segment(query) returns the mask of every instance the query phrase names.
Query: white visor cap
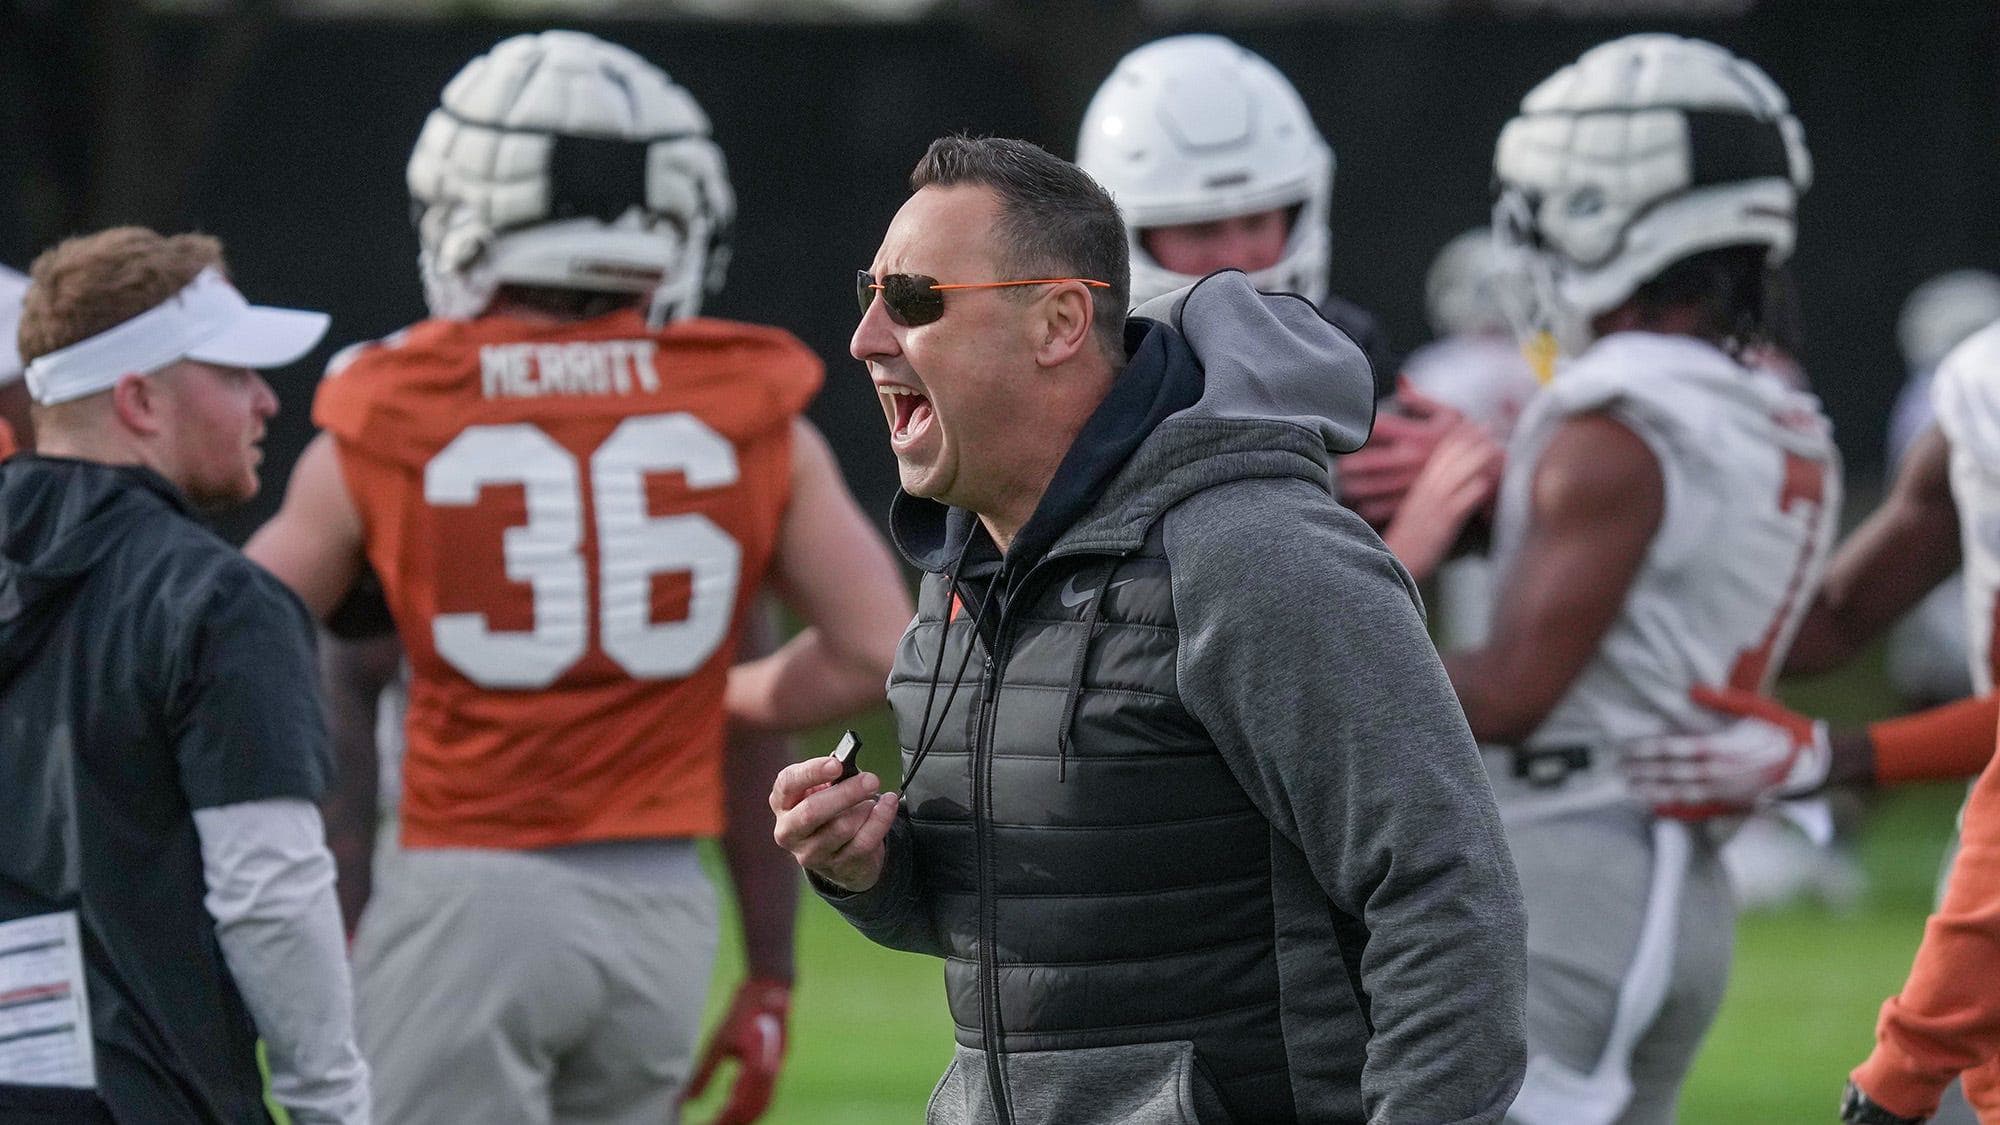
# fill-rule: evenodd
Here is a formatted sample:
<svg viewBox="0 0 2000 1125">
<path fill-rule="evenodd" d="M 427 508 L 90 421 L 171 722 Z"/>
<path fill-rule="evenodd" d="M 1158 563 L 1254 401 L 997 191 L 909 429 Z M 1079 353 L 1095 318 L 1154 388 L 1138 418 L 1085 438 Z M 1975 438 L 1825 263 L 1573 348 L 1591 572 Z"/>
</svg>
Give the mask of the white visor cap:
<svg viewBox="0 0 2000 1125">
<path fill-rule="evenodd" d="M 147 374 L 184 359 L 224 366 L 263 369 L 285 366 L 304 356 L 323 338 L 331 318 L 321 312 L 250 305 L 216 268 L 209 267 L 168 301 L 101 333 L 32 360 L 25 373 L 33 400 L 46 406 L 85 397 L 113 387 L 126 374 Z"/>
<path fill-rule="evenodd" d="M 22 299 L 28 284 L 27 277 L 5 266 L 0 266 L 0 386 L 5 386 L 18 380 L 22 374 L 22 364 L 19 356 L 17 339 Z"/>
</svg>

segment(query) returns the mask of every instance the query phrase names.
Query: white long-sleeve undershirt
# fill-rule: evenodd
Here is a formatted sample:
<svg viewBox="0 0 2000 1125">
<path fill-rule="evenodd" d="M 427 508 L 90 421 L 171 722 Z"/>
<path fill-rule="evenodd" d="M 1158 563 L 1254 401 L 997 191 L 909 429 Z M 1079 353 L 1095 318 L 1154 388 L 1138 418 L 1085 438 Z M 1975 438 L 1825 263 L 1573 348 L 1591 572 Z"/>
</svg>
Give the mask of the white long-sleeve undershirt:
<svg viewBox="0 0 2000 1125">
<path fill-rule="evenodd" d="M 334 866 L 318 811 L 308 800 L 281 797 L 200 809 L 193 812 L 203 854 L 207 908 L 213 917 L 225 961 L 266 1045 L 272 1095 L 299 1125 L 367 1125 L 370 1117 L 368 1070 L 355 1042 L 351 983 L 334 886 Z"/>
</svg>

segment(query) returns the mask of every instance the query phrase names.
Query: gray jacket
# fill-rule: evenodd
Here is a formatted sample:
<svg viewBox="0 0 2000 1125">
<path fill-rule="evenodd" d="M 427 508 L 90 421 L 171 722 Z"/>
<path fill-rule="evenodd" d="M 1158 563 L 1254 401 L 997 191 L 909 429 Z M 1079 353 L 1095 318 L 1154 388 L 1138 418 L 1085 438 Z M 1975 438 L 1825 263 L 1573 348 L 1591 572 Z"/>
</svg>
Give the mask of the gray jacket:
<svg viewBox="0 0 2000 1125">
<path fill-rule="evenodd" d="M 1327 495 L 1327 451 L 1358 447 L 1373 417 L 1369 371 L 1352 343 L 1299 299 L 1258 295 L 1240 274 L 1224 273 L 1143 310 L 1127 331 L 1132 358 L 1004 559 L 969 514 L 901 495 L 892 521 L 900 547 L 929 572 L 889 682 L 908 777 L 883 879 L 865 894 L 827 897 L 866 935 L 889 946 L 943 956 L 960 1053 L 932 1099 L 931 1120 L 1042 1122 L 1498 1122 L 1523 1074 L 1524 923 L 1520 895 L 1482 764 L 1428 636 L 1411 582 L 1370 530 Z"/>
</svg>

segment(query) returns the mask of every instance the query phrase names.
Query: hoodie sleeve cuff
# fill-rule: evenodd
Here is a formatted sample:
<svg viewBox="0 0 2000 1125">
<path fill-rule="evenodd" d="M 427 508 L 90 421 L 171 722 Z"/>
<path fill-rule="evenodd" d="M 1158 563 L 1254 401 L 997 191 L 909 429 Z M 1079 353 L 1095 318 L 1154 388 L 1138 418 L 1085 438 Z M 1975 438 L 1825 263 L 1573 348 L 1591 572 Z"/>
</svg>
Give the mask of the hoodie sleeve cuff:
<svg viewBox="0 0 2000 1125">
<path fill-rule="evenodd" d="M 1850 1078 L 1872 1101 L 1900 1117 L 1927 1118 L 1938 1110 L 1943 1091 L 1949 1084 L 1952 1076 L 1916 1066 L 1913 1060 L 1899 1057 L 1901 1053 L 1879 1042 L 1871 1056 L 1851 1073 Z"/>
<path fill-rule="evenodd" d="M 874 885 L 863 891 L 851 891 L 830 882 L 811 872 L 807 872 L 807 880 L 812 889 L 826 902 L 855 923 L 866 923 L 884 920 L 894 913 L 897 907 L 907 903 L 907 888 L 897 886 L 905 880 L 894 878 L 898 865 L 885 863 L 883 874 Z"/>
<path fill-rule="evenodd" d="M 865 936 L 879 944 L 906 951 L 942 956 L 944 952 L 926 903 L 922 900 L 914 873 L 914 847 L 908 824 L 899 817 L 885 841 L 884 863 L 880 879 L 866 891 L 852 892 L 834 885 L 808 872 L 808 883 L 816 893 Z"/>
</svg>

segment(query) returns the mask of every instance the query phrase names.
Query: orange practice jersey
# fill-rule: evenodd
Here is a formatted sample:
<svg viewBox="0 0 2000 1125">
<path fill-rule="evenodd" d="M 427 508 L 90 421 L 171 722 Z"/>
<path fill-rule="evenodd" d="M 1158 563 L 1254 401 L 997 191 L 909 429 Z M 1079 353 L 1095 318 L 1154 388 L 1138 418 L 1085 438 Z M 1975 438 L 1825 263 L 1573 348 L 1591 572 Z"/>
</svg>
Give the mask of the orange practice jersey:
<svg viewBox="0 0 2000 1125">
<path fill-rule="evenodd" d="M 4 419 L 0 419 L 0 461 L 16 453 L 19 448 L 15 434 L 11 427 Z"/>
<path fill-rule="evenodd" d="M 318 393 L 314 420 L 334 436 L 345 480 L 364 524 L 368 557 L 381 579 L 411 664 L 402 825 L 409 846 L 541 847 L 599 839 L 707 836 L 721 830 L 722 694 L 739 622 L 767 571 L 790 492 L 791 425 L 819 386 L 824 371 L 816 356 L 783 330 L 698 319 L 651 331 L 634 311 L 581 322 L 549 325 L 494 316 L 466 322 L 430 321 L 338 357 Z"/>
<path fill-rule="evenodd" d="M 1887 1000 L 1880 1010 L 1875 1051 L 1851 1076 L 1874 1100 L 1901 1116 L 1926 1116 L 1936 1111 L 1942 1092 L 1955 1076 L 1963 1078 L 1963 1091 L 1982 1122 L 2000 1121 L 2000 757 L 1988 763 L 1971 791 L 1960 817 L 1960 845 L 1941 903 L 1928 921 L 1914 964 L 1900 994 Z"/>
</svg>

